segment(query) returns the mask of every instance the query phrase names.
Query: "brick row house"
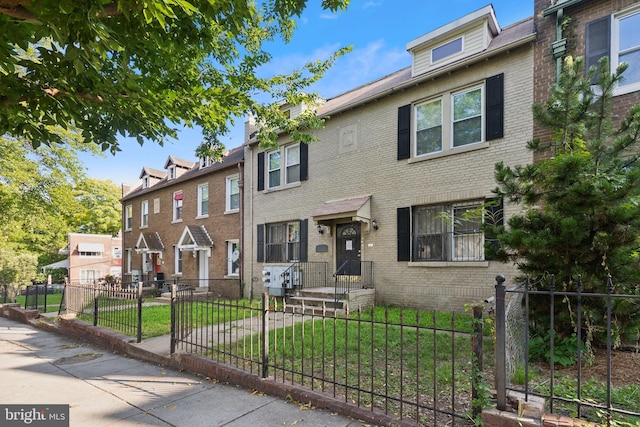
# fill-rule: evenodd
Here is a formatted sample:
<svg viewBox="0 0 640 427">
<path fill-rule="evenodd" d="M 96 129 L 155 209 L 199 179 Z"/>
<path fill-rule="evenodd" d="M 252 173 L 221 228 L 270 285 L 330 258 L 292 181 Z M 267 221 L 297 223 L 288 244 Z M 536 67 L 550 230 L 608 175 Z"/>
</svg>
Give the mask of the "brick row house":
<svg viewBox="0 0 640 427">
<path fill-rule="evenodd" d="M 239 189 L 242 175 L 243 149 L 237 148 L 226 153 L 222 161 L 216 163 L 206 159 L 196 162 L 190 162 L 170 156 L 161 170 L 143 167 L 140 177 L 140 185 L 126 192 L 121 200 L 123 208 L 123 244 L 124 250 L 123 281 L 155 283 L 159 285 L 177 280 L 192 287 L 209 289 L 215 281 L 226 279 L 240 280 L 240 194 Z"/>
<path fill-rule="evenodd" d="M 312 132 L 317 140 L 309 144 L 295 143 L 284 133 L 279 136 L 279 149 L 261 149 L 253 120 L 245 122 L 245 143 L 209 168 L 168 159 L 164 172 L 143 168 L 142 186 L 123 196 L 125 276 L 198 279 L 198 286 L 206 287 L 206 278 L 238 276 L 244 297 L 255 297 L 266 291 L 276 295 L 290 295 L 311 280 L 301 270 L 316 271 L 315 286 L 333 287 L 340 275 L 358 278 L 362 287 L 373 288 L 375 303 L 463 311 L 464 305 L 492 295 L 495 275 L 516 276 L 516 267 L 487 259 L 482 222 L 506 222 L 519 208 L 494 198 L 494 166 L 499 160 L 508 165 L 526 164 L 535 160 L 525 144 L 535 136 L 544 136 L 532 121 L 531 104 L 546 100 L 556 76 L 556 65 L 563 55 L 610 55 L 613 65 L 619 60 L 635 61 L 636 33 L 627 30 L 636 23 L 637 2 L 582 0 L 549 1 L 535 0 L 535 16 L 501 28 L 492 6 L 486 6 L 407 43 L 412 62 L 410 66 L 323 102 L 316 113 L 325 119 L 324 128 Z M 621 109 L 637 101 L 636 79 L 632 75 L 626 88 L 621 86 L 617 100 Z M 200 184 L 209 183 L 210 206 L 207 218 L 198 214 Z M 293 118 L 306 106 L 281 105 Z M 561 24 L 571 16 L 570 41 L 560 42 L 570 30 Z M 229 210 L 229 200 L 237 196 L 237 210 Z M 184 209 L 178 223 L 174 216 L 178 205 Z"/>
</svg>

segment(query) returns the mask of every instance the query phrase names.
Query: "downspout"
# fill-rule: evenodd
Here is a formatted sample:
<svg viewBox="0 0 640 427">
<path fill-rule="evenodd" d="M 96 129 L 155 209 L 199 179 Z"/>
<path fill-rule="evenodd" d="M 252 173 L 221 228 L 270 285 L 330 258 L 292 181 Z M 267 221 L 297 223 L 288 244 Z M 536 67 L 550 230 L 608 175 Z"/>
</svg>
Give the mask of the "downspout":
<svg viewBox="0 0 640 427">
<path fill-rule="evenodd" d="M 244 293 L 243 281 L 244 273 L 243 269 L 244 267 L 244 256 L 245 254 L 244 241 L 244 185 L 243 162 L 238 162 L 238 169 L 239 177 L 238 184 L 240 196 L 239 199 L 240 227 L 240 234 L 239 238 L 240 244 L 240 251 L 241 255 L 239 259 L 239 281 L 241 288 L 241 297 L 244 297 L 243 293 Z"/>
</svg>

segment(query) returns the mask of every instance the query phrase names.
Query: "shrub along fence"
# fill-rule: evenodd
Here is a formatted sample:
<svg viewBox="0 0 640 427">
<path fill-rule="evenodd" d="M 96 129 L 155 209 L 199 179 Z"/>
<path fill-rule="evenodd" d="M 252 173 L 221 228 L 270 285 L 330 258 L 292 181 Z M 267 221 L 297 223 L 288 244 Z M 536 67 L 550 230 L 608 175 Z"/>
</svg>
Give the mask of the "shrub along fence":
<svg viewBox="0 0 640 427">
<path fill-rule="evenodd" d="M 474 310 L 476 317 L 451 313 L 439 313 L 405 309 L 376 308 L 344 314 L 311 308 L 295 313 L 286 305 L 264 295 L 261 300 L 251 302 L 227 301 L 202 298 L 189 290 L 177 291 L 175 287 L 172 293 L 172 321 L 171 352 L 183 351 L 236 367 L 259 377 L 324 393 L 348 403 L 419 424 L 430 425 L 472 425 L 471 419 L 481 411 L 479 364 L 482 360 L 482 309 Z"/>
<path fill-rule="evenodd" d="M 612 381 L 614 348 L 630 344 L 626 351 L 633 350 L 638 357 L 640 333 L 636 330 L 635 342 L 623 343 L 619 332 L 624 325 L 616 325 L 617 317 L 614 313 L 615 308 L 626 310 L 628 314 L 640 311 L 640 295 L 625 295 L 616 293 L 610 277 L 606 285 L 606 293 L 588 293 L 582 291 L 582 284 L 579 278 L 574 292 L 556 291 L 553 275 L 544 287 L 537 283 L 534 289 L 529 278 L 513 288 L 505 289 L 505 276 L 499 275 L 496 279 L 495 309 L 496 343 L 494 372 L 497 397 L 497 410 L 507 409 L 507 390 L 522 392 L 527 400 L 532 396 L 545 398 L 547 411 L 584 419 L 603 425 L 640 425 L 640 382 L 635 371 L 635 384 L 627 384 L 614 388 Z M 535 306 L 540 314 L 540 306 L 544 307 L 547 315 L 541 323 L 549 329 L 544 337 L 533 337 L 537 340 L 531 348 L 538 351 L 543 348 L 544 363 L 532 364 L 532 354 L 529 349 L 531 340 L 527 325 L 532 325 L 532 311 Z M 599 353 L 604 353 L 605 381 L 597 381 L 583 376 L 583 367 L 592 350 L 591 344 L 601 346 Z M 571 319 L 572 330 L 566 331 L 566 323 L 558 322 L 558 315 Z M 568 364 L 576 365 L 568 371 L 559 367 Z M 598 340 L 594 343 L 593 339 L 597 334 Z"/>
</svg>

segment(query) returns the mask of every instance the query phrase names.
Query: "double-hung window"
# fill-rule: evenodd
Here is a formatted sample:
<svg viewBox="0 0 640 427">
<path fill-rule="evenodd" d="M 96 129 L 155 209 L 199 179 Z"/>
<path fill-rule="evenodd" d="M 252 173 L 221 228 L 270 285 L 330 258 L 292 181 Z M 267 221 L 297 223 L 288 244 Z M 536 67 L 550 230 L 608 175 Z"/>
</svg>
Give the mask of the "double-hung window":
<svg viewBox="0 0 640 427">
<path fill-rule="evenodd" d="M 417 124 L 416 135 L 416 155 L 418 156 L 442 151 L 442 102 L 439 98 L 438 100 L 423 103 L 416 106 L 416 120 Z"/>
<path fill-rule="evenodd" d="M 470 144 L 477 143 L 482 141 L 482 92 L 481 88 L 474 88 L 474 89 L 452 95 L 452 146 L 457 147 Z"/>
<path fill-rule="evenodd" d="M 228 212 L 237 211 L 239 208 L 240 199 L 239 184 L 239 176 L 234 176 L 232 177 L 227 177 L 226 184 L 226 211 Z"/>
<path fill-rule="evenodd" d="M 182 191 L 178 191 L 173 193 L 173 221 L 181 221 L 182 219 L 183 194 Z"/>
<path fill-rule="evenodd" d="M 475 261 L 484 259 L 484 237 L 482 229 L 483 217 L 483 206 L 481 202 L 471 202 L 467 203 L 421 206 L 414 207 L 413 214 L 413 261 Z"/>
<path fill-rule="evenodd" d="M 436 99 L 432 99 L 415 105 L 415 133 L 414 152 L 416 157 L 449 151 L 460 147 L 483 142 L 484 126 L 483 86 L 478 86 L 462 91 L 443 94 Z"/>
<path fill-rule="evenodd" d="M 285 153 L 286 161 L 286 183 L 289 184 L 300 181 L 300 144 L 290 146 L 286 147 Z"/>
<path fill-rule="evenodd" d="M 614 20 L 614 25 L 613 40 L 615 48 L 614 53 L 613 70 L 620 63 L 625 62 L 629 64 L 628 68 L 623 74 L 620 86 L 636 85 L 640 86 L 640 33 L 637 28 L 640 28 L 640 11 L 636 10 L 632 13 L 627 13 L 623 15 L 616 16 Z"/>
<path fill-rule="evenodd" d="M 149 223 L 149 205 L 147 200 L 141 202 L 141 228 L 143 228 L 148 227 Z"/>
<path fill-rule="evenodd" d="M 208 216 L 209 199 L 208 184 L 202 184 L 197 187 L 198 212 L 197 213 L 198 217 Z"/>
<path fill-rule="evenodd" d="M 126 205 L 125 208 L 125 231 L 128 231 L 132 229 L 133 219 L 133 209 L 132 205 Z"/>
<path fill-rule="evenodd" d="M 268 154 L 268 188 L 275 188 L 281 186 L 281 164 L 282 166 L 281 157 L 281 151 L 275 151 Z"/>
<path fill-rule="evenodd" d="M 271 190 L 286 188 L 290 186 L 295 186 L 308 179 L 308 145 L 296 143 L 283 146 L 276 150 L 265 152 L 259 152 L 257 155 L 257 187 L 258 191 Z"/>
<path fill-rule="evenodd" d="M 290 262 L 300 260 L 300 221 L 266 224 L 266 238 L 265 242 L 266 256 L 265 262 Z"/>
<path fill-rule="evenodd" d="M 622 94 L 640 90 L 640 32 L 636 31 L 640 24 L 640 10 L 637 6 L 633 8 L 589 22 L 586 26 L 586 45 L 585 52 L 587 69 L 597 65 L 601 57 L 608 57 L 612 73 L 616 70 L 619 64 L 626 62 L 628 67 L 622 75 L 622 78 L 615 91 L 616 94 Z"/>
</svg>

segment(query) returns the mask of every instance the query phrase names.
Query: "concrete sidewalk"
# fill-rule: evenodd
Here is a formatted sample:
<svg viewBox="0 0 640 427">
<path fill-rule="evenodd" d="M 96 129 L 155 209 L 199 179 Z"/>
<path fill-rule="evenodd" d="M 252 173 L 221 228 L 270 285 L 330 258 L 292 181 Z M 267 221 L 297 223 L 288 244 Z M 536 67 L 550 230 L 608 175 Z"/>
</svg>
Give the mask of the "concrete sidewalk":
<svg viewBox="0 0 640 427">
<path fill-rule="evenodd" d="M 365 424 L 322 410 L 313 409 L 235 387 L 108 352 L 80 341 L 73 340 L 20 323 L 0 317 L 0 403 L 5 404 L 70 404 L 70 426 L 185 426 L 189 427 L 208 426 L 362 426 Z M 0 413 L 0 425 L 4 424 Z"/>
</svg>

